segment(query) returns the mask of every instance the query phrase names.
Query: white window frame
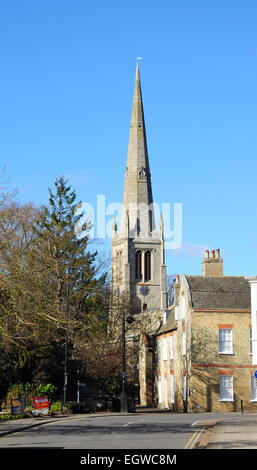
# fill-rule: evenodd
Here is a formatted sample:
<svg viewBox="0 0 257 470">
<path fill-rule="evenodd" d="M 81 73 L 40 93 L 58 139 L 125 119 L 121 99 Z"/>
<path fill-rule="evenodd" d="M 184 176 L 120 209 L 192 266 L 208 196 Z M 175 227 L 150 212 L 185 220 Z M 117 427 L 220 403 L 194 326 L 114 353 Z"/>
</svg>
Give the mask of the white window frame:
<svg viewBox="0 0 257 470">
<path fill-rule="evenodd" d="M 160 374 L 158 377 L 158 401 L 160 405 L 162 402 L 162 380 Z"/>
<path fill-rule="evenodd" d="M 173 337 L 172 334 L 169 338 L 169 359 L 172 360 L 174 359 L 174 350 Z"/>
<path fill-rule="evenodd" d="M 187 399 L 187 378 L 185 374 L 183 377 L 183 400 L 186 401 Z"/>
<path fill-rule="evenodd" d="M 166 375 L 164 378 L 164 402 L 165 408 L 168 408 L 168 380 Z"/>
<path fill-rule="evenodd" d="M 234 400 L 233 381 L 233 375 L 222 375 L 221 373 L 220 378 L 220 400 L 218 401 L 229 402 L 233 402 Z"/>
<path fill-rule="evenodd" d="M 233 354 L 233 339 L 232 328 L 219 328 L 219 354 Z"/>
<path fill-rule="evenodd" d="M 257 402 L 257 380 L 254 375 L 254 373 L 251 377 L 251 402 Z"/>
<path fill-rule="evenodd" d="M 165 338 L 163 338 L 163 359 L 164 361 L 168 360 L 167 344 L 167 337 Z"/>
<path fill-rule="evenodd" d="M 175 387 L 174 374 L 170 374 L 170 400 L 171 404 L 174 404 L 175 402 Z"/>
<path fill-rule="evenodd" d="M 252 355 L 253 354 L 252 349 L 252 328 L 250 328 L 250 355 Z"/>
</svg>

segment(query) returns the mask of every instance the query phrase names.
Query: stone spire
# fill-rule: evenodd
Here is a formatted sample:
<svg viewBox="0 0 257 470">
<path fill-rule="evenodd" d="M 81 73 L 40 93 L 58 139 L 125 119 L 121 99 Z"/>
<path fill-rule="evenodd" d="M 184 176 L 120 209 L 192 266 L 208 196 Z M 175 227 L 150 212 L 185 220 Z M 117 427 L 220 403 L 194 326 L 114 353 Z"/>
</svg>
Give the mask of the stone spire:
<svg viewBox="0 0 257 470">
<path fill-rule="evenodd" d="M 129 227 L 130 235 L 134 228 L 134 237 L 141 233 L 151 233 L 154 229 L 154 225 L 153 202 L 151 180 L 147 146 L 146 134 L 143 105 L 140 78 L 138 62 L 137 63 L 131 121 L 128 149 L 123 200 L 123 214 L 121 228 L 121 232 L 124 232 L 126 228 L 126 218 L 129 217 Z"/>
</svg>

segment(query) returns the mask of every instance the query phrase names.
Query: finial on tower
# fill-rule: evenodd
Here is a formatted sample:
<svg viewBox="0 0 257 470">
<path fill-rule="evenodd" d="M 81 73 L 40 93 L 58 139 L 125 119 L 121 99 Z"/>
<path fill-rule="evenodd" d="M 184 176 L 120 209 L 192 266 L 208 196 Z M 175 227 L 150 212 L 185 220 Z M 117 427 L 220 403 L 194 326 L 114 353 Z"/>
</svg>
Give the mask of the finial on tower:
<svg viewBox="0 0 257 470">
<path fill-rule="evenodd" d="M 136 58 L 137 62 L 137 67 L 136 65 L 137 74 L 139 71 L 139 61 L 142 60 L 142 57 L 138 57 Z"/>
</svg>

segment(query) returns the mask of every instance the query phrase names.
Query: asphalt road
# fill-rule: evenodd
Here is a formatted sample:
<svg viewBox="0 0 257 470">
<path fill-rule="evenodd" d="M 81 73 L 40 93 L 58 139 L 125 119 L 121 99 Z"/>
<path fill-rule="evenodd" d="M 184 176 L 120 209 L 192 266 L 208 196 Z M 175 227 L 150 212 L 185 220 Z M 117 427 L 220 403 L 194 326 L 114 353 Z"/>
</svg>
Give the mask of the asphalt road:
<svg viewBox="0 0 257 470">
<path fill-rule="evenodd" d="M 221 413 L 182 414 L 168 413 L 156 413 L 129 414 L 125 416 L 102 416 L 90 415 L 61 420 L 31 428 L 5 436 L 0 438 L 0 448 L 25 448 L 85 449 L 189 449 L 194 447 L 204 434 L 204 430 L 200 427 L 195 429 L 192 424 L 199 420 L 203 420 L 218 417 L 223 417 Z"/>
</svg>

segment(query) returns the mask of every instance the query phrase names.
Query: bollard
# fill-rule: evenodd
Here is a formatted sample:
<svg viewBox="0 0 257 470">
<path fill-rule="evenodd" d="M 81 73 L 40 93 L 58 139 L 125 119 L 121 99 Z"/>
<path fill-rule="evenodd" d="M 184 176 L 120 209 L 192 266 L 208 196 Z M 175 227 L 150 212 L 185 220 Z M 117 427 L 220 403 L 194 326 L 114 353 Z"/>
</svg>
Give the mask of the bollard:
<svg viewBox="0 0 257 470">
<path fill-rule="evenodd" d="M 241 411 L 243 415 L 243 400 L 241 400 Z"/>
</svg>

